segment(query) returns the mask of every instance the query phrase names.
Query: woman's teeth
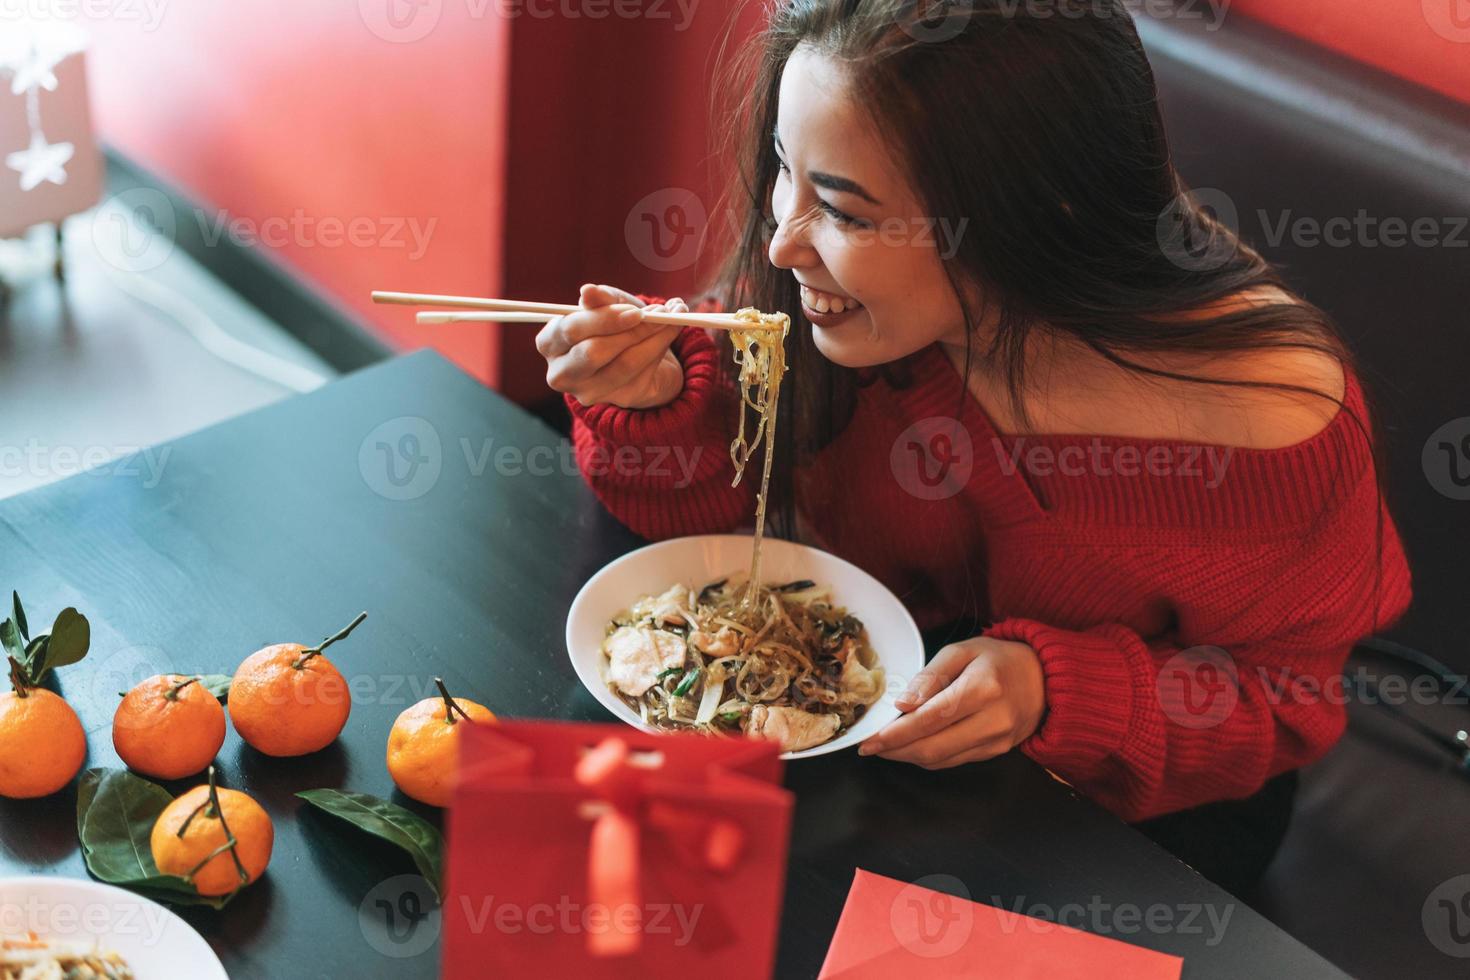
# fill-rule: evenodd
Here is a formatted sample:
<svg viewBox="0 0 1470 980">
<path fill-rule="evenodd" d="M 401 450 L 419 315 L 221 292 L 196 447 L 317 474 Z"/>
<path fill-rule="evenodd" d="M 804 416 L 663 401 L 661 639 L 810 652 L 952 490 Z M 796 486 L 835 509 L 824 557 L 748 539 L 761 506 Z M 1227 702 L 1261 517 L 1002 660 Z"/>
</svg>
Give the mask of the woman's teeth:
<svg viewBox="0 0 1470 980">
<path fill-rule="evenodd" d="M 841 313 L 851 309 L 861 308 L 862 304 L 854 298 L 816 291 L 803 285 L 800 290 L 803 302 L 811 309 L 821 313 Z"/>
</svg>

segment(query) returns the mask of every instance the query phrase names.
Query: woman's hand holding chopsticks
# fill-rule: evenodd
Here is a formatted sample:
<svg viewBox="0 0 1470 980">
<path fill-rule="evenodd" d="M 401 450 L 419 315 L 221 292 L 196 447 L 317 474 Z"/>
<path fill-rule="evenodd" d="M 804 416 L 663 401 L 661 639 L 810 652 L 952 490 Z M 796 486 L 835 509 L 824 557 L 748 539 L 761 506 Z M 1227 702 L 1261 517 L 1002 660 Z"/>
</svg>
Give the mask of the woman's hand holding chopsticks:
<svg viewBox="0 0 1470 980">
<path fill-rule="evenodd" d="M 648 409 L 672 402 L 683 389 L 683 368 L 670 346 L 683 327 L 643 322 L 645 312 L 687 312 L 687 305 L 680 299 L 646 307 L 634 295 L 612 287 L 588 284 L 581 287 L 579 310 L 552 319 L 537 333 L 536 347 L 548 362 L 547 383 L 555 390 L 571 395 L 584 405 L 609 404 L 628 409 Z M 638 309 L 613 308 L 628 303 Z"/>
</svg>

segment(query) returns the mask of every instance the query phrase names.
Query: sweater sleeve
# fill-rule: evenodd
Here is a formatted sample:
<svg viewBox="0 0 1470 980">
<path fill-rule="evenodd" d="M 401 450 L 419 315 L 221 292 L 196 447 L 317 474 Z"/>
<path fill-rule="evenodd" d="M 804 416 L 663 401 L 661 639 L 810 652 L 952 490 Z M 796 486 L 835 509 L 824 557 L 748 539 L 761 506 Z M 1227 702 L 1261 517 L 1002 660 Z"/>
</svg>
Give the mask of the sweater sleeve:
<svg viewBox="0 0 1470 980">
<path fill-rule="evenodd" d="M 685 327 L 671 346 L 684 368 L 684 388 L 671 403 L 654 409 L 632 410 L 604 404 L 585 406 L 568 394 L 566 400 L 573 417 L 573 440 L 578 467 L 600 501 L 612 514 L 640 536 L 654 540 L 689 534 L 730 532 L 751 519 L 755 508 L 755 489 L 749 478 L 733 487 L 734 469 L 728 453 L 738 406 L 732 384 L 721 379 L 716 345 L 703 328 Z M 659 298 L 640 296 L 647 304 L 662 302 Z"/>
<path fill-rule="evenodd" d="M 1215 645 L 1200 635 L 1146 638 L 1123 624 L 1107 623 L 1084 629 L 1061 629 L 1027 618 L 1005 618 L 984 632 L 990 637 L 1023 642 L 1034 648 L 1042 664 L 1047 708 L 1040 728 L 1020 746 L 1026 754 L 1126 820 L 1136 821 L 1213 801 L 1247 797 L 1271 777 L 1319 759 L 1345 731 L 1347 693 L 1343 667 L 1355 641 L 1399 617 L 1409 600 L 1408 572 L 1396 535 L 1391 535 L 1378 569 L 1377 619 L 1370 618 L 1373 561 L 1342 575 L 1355 584 L 1329 591 L 1326 598 L 1301 596 L 1289 615 L 1247 608 L 1239 611 L 1239 622 L 1249 639 Z"/>
</svg>

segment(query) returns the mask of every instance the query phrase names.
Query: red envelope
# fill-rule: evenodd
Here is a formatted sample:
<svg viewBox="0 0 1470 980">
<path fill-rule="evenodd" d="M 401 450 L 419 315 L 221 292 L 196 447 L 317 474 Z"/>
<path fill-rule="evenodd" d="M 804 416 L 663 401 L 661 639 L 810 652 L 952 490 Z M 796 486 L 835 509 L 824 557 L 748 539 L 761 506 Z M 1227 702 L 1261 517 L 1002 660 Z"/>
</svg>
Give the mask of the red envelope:
<svg viewBox="0 0 1470 980">
<path fill-rule="evenodd" d="M 780 748 L 775 742 L 644 733 L 626 726 L 509 721 L 469 728 L 462 735 L 459 787 L 447 817 L 448 848 L 441 976 L 448 978 L 574 976 L 581 980 L 612 978 L 770 976 L 773 966 L 788 847 L 792 795 L 780 787 Z"/>
<path fill-rule="evenodd" d="M 972 980 L 986 977 L 1007 980 L 1179 980 L 1183 962 L 1180 958 L 981 903 L 972 902 L 858 869 L 818 980 L 891 980 L 894 976 L 916 980 Z"/>
</svg>

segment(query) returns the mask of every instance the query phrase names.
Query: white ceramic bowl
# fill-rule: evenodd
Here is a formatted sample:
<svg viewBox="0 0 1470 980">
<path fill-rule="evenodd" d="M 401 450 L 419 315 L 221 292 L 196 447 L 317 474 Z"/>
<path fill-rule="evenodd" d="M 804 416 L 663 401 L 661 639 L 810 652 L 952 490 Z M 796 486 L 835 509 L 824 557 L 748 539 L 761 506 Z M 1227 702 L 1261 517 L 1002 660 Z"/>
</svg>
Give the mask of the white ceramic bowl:
<svg viewBox="0 0 1470 980">
<path fill-rule="evenodd" d="M 706 535 L 677 538 L 655 543 L 618 558 L 596 573 L 577 594 L 568 616 L 566 640 L 572 663 L 585 687 L 618 718 L 638 728 L 648 729 L 637 713 L 612 692 L 605 680 L 606 659 L 601 651 L 608 621 L 643 596 L 662 592 L 677 582 L 696 587 L 749 567 L 752 543 L 750 535 Z M 900 715 L 892 700 L 924 665 L 923 640 L 910 614 L 896 596 L 871 575 L 847 561 L 808 546 L 767 538 L 762 545 L 762 580 L 777 583 L 807 578 L 830 589 L 833 603 L 844 607 L 866 625 L 871 646 L 885 672 L 885 692 L 856 725 L 829 742 L 802 751 L 785 753 L 782 758 L 795 759 L 819 755 L 854 746 Z"/>
<path fill-rule="evenodd" d="M 117 952 L 137 976 L 149 980 L 228 980 L 225 970 L 207 942 L 181 918 L 163 906 L 124 889 L 85 879 L 39 876 L 0 879 L 0 934 L 10 939 L 34 930 L 38 938 L 87 943 L 96 937 L 104 951 Z"/>
</svg>

